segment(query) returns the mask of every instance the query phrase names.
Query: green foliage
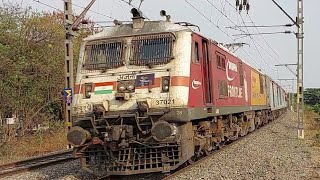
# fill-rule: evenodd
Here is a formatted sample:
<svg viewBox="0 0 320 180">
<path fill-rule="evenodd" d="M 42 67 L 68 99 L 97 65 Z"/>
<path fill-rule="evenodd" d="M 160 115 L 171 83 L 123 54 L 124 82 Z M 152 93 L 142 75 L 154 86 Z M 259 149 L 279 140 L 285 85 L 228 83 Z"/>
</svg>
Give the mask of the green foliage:
<svg viewBox="0 0 320 180">
<path fill-rule="evenodd" d="M 0 9 L 0 99 L 0 116 L 8 113 L 14 113 L 23 118 L 23 123 L 24 129 L 35 126 L 40 123 L 45 119 L 59 119 L 63 113 L 62 91 L 64 87 L 64 55 L 65 57 L 64 45 L 65 31 L 63 25 L 63 19 L 64 15 L 61 13 L 43 13 L 35 12 L 30 8 L 25 8 L 18 4 L 3 3 Z M 89 33 L 84 31 L 78 36 L 74 38 L 74 63 L 77 64 L 79 48 L 82 38 Z"/>
<path fill-rule="evenodd" d="M 305 103 L 309 105 L 315 105 L 319 103 L 320 103 L 320 88 L 307 88 L 304 93 L 304 95 Z"/>
<path fill-rule="evenodd" d="M 320 115 L 320 88 L 307 88 L 304 93 L 304 95 L 305 103 L 310 106 L 311 106 L 312 110 L 316 112 L 316 113 Z"/>
</svg>

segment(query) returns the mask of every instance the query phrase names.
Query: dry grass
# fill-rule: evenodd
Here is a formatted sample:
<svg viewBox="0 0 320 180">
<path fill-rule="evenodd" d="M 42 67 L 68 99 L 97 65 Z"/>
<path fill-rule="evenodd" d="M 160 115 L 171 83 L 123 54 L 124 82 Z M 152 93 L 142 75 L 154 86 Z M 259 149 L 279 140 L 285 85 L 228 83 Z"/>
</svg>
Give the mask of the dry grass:
<svg viewBox="0 0 320 180">
<path fill-rule="evenodd" d="M 0 164 L 2 164 L 22 160 L 31 157 L 45 154 L 50 152 L 54 152 L 54 151 L 66 149 L 67 145 L 66 135 L 67 129 L 62 127 L 56 127 L 52 129 L 45 132 L 38 132 L 35 134 L 13 139 L 5 143 L 0 146 Z"/>
<path fill-rule="evenodd" d="M 306 108 L 305 113 L 305 124 L 306 128 L 305 133 L 306 139 L 312 146 L 316 146 L 320 147 L 320 121 L 318 120 L 319 116 L 318 114 L 313 111 L 309 108 Z"/>
<path fill-rule="evenodd" d="M 311 161 L 313 165 L 309 168 L 311 173 L 309 178 L 307 179 L 319 179 L 320 177 L 320 158 L 319 154 L 320 148 L 320 127 L 319 114 L 316 113 L 309 108 L 307 107 L 305 110 L 305 141 L 307 145 L 311 147 L 310 152 Z"/>
</svg>

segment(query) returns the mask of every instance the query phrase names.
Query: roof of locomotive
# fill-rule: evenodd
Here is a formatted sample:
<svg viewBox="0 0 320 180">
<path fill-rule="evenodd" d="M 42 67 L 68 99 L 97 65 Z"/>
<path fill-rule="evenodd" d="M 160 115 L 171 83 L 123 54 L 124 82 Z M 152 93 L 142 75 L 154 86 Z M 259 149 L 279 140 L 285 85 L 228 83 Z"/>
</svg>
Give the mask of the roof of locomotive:
<svg viewBox="0 0 320 180">
<path fill-rule="evenodd" d="M 89 36 L 84 39 L 85 41 L 89 41 L 107 38 L 113 38 L 127 36 L 140 35 L 144 34 L 170 32 L 187 31 L 195 33 L 193 30 L 188 27 L 173 23 L 172 22 L 164 21 L 158 20 L 160 21 L 144 21 L 144 26 L 140 29 L 134 29 L 133 27 L 133 23 L 132 23 L 117 25 L 113 27 L 107 29 L 99 33 Z M 227 48 L 222 45 L 218 43 L 217 42 L 217 46 L 221 48 L 223 50 L 232 55 L 251 67 L 253 67 L 247 62 L 240 58 L 236 55 L 228 50 Z M 279 86 L 279 85 L 268 76 L 271 80 Z M 265 73 L 263 73 L 257 70 L 259 72 L 263 74 Z M 206 38 L 210 40 L 212 39 L 208 38 Z"/>
<path fill-rule="evenodd" d="M 124 36 L 128 36 L 144 34 L 157 33 L 169 32 L 186 31 L 192 31 L 190 28 L 169 22 L 165 21 L 146 21 L 145 20 L 144 25 L 141 29 L 134 29 L 132 23 L 117 25 L 113 27 L 107 29 L 99 33 L 89 36 L 83 40 L 87 41 L 94 40 L 95 40 L 103 38 L 111 38 Z"/>
</svg>

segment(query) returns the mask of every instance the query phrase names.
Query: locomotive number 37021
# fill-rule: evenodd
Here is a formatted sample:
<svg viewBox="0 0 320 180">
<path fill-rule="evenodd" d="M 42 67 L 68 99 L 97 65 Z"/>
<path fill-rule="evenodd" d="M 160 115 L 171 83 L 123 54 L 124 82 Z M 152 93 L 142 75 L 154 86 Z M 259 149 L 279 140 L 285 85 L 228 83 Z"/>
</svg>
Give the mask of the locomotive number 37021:
<svg viewBox="0 0 320 180">
<path fill-rule="evenodd" d="M 156 100 L 155 103 L 157 105 L 166 105 L 175 104 L 175 100 L 173 99 L 159 99 L 161 100 Z"/>
</svg>

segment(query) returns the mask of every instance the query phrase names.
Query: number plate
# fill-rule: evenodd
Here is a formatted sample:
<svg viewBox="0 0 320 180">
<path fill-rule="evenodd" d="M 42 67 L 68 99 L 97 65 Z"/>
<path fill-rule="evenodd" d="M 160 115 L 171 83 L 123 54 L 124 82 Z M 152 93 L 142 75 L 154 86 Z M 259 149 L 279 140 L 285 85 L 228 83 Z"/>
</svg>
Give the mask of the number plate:
<svg viewBox="0 0 320 180">
<path fill-rule="evenodd" d="M 74 113 L 77 114 L 82 114 L 90 112 L 92 112 L 93 109 L 92 104 L 86 104 L 84 105 L 76 105 L 73 110 L 74 110 Z"/>
<path fill-rule="evenodd" d="M 156 106 L 169 105 L 174 105 L 175 103 L 175 99 L 155 99 L 157 100 L 153 100 L 153 104 Z"/>
</svg>

